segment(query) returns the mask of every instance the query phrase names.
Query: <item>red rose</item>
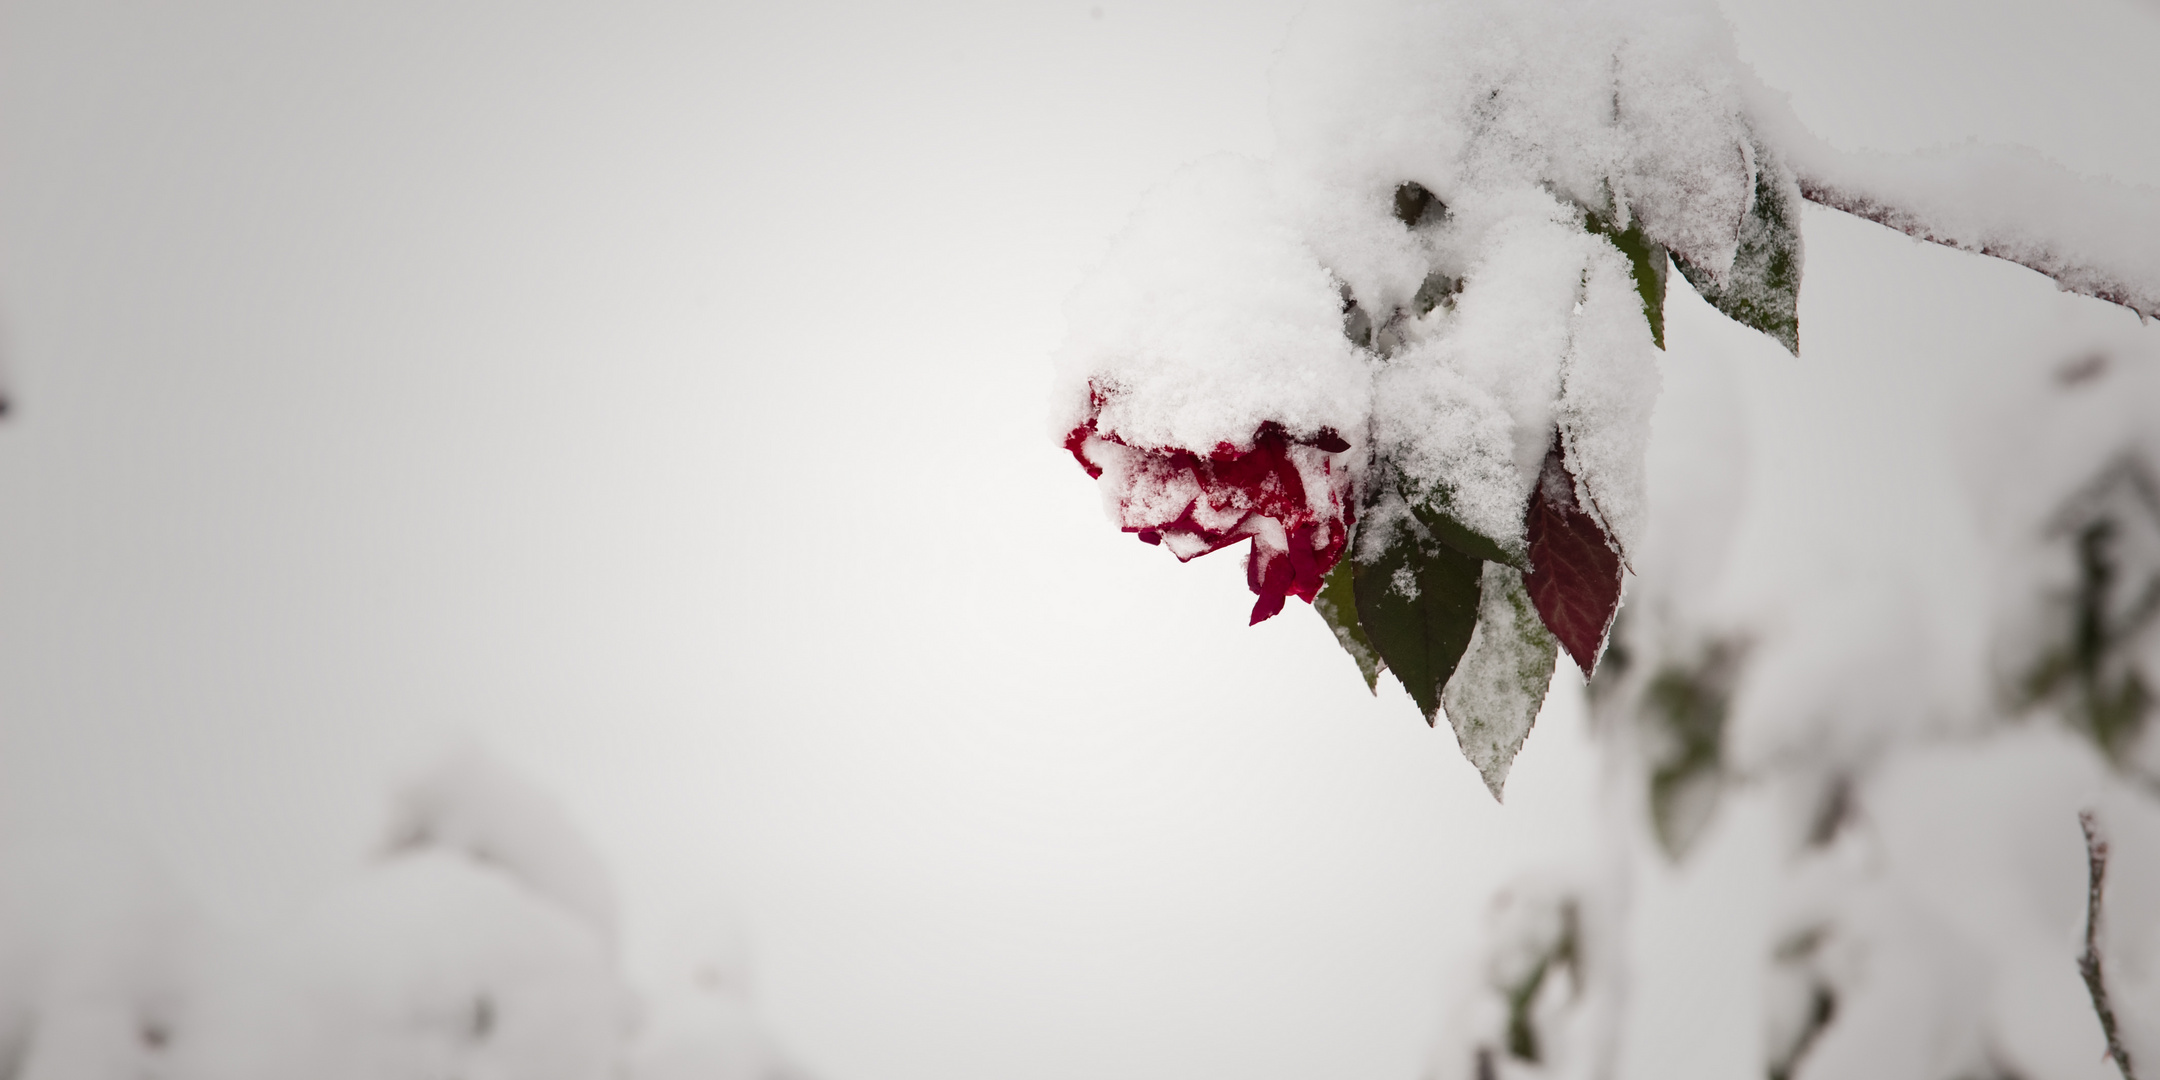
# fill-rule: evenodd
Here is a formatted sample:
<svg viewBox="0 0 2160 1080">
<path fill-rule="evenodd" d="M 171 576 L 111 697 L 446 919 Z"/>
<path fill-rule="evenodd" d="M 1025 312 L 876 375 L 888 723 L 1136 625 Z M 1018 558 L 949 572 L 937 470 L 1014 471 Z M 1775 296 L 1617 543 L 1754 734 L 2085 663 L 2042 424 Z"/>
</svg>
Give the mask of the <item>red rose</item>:
<svg viewBox="0 0 2160 1080">
<path fill-rule="evenodd" d="M 1189 449 L 1134 447 L 1098 431 L 1094 416 L 1068 434 L 1065 445 L 1088 473 L 1114 486 L 1119 527 L 1148 543 L 1164 545 L 1183 562 L 1250 538 L 1247 572 L 1249 586 L 1258 597 L 1250 621 L 1255 624 L 1280 612 L 1291 594 L 1311 603 L 1346 546 L 1353 515 L 1348 472 L 1334 457 L 1349 446 L 1336 432 L 1324 428 L 1308 439 L 1295 439 L 1277 422 L 1264 422 L 1255 430 L 1249 450 L 1221 442 L 1204 455 Z"/>
</svg>

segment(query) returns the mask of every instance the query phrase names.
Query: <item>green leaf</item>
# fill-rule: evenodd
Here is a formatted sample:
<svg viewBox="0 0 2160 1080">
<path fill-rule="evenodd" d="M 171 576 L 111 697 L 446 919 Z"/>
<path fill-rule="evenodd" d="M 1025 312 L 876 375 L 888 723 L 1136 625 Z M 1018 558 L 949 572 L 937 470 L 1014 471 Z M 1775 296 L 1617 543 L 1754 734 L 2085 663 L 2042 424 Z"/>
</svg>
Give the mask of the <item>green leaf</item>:
<svg viewBox="0 0 2160 1080">
<path fill-rule="evenodd" d="M 1497 802 L 1501 800 L 1506 777 L 1543 704 L 1557 662 L 1558 641 L 1543 625 L 1518 570 L 1496 563 L 1484 565 L 1478 622 L 1465 654 L 1442 695 L 1444 710 L 1453 727 L 1462 753 L 1480 773 Z"/>
<path fill-rule="evenodd" d="M 1667 288 L 1669 262 L 1667 250 L 1643 233 L 1639 224 L 1631 224 L 1628 229 L 1616 231 L 1595 212 L 1586 215 L 1586 227 L 1590 232 L 1605 237 L 1629 260 L 1631 273 L 1639 293 L 1655 345 L 1661 350 L 1665 348 L 1663 305 Z"/>
<path fill-rule="evenodd" d="M 1438 541 L 1418 527 L 1400 527 L 1371 561 L 1354 560 L 1352 570 L 1353 592 L 1360 623 L 1387 668 L 1401 681 L 1431 724 L 1439 714 L 1439 698 L 1468 645 L 1476 624 L 1480 598 L 1481 560 Z"/>
<path fill-rule="evenodd" d="M 1456 551 L 1483 561 L 1497 562 L 1520 568 L 1527 565 L 1527 552 L 1509 548 L 1464 524 L 1454 516 L 1444 491 L 1436 491 L 1432 496 L 1422 498 L 1404 495 L 1414 516 L 1435 538 Z"/>
<path fill-rule="evenodd" d="M 1462 522 L 1453 512 L 1453 492 L 1443 484 L 1419 491 L 1417 486 L 1398 478 L 1395 487 L 1416 519 L 1438 540 L 1459 552 L 1486 561 L 1499 562 L 1523 570 L 1529 566 L 1527 549 L 1519 542 L 1512 546 L 1490 537 Z"/>
<path fill-rule="evenodd" d="M 2140 744 L 2156 702 L 2142 655 L 2154 627 L 2160 624 L 2160 557 L 2155 557 L 2153 539 L 2160 536 L 2160 481 L 2139 456 L 2128 454 L 2110 463 L 2060 510 L 2051 530 L 2055 539 L 2069 541 L 2078 573 L 2073 587 L 2054 599 L 2059 621 L 2046 648 L 2023 676 L 2019 705 L 2027 708 L 2051 702 L 2119 767 L 2131 767 L 2132 751 Z"/>
<path fill-rule="evenodd" d="M 1326 577 L 1312 605 L 1325 621 L 1341 646 L 1357 665 L 1370 691 L 1377 693 L 1377 678 L 1385 664 L 1362 628 L 1357 613 L 1353 583 L 1353 561 L 1347 558 L 1339 561 Z"/>
<path fill-rule="evenodd" d="M 1799 226 L 1799 191 L 1789 171 L 1758 144 L 1754 198 L 1740 225 L 1738 247 L 1732 269 L 1723 283 L 1678 256 L 1673 261 L 1702 297 L 1728 317 L 1772 337 L 1794 355 L 1798 354 L 1797 294 L 1800 286 L 1803 249 Z"/>
<path fill-rule="evenodd" d="M 1550 976 L 1556 968 L 1567 972 L 1573 993 L 1579 994 L 1583 977 L 1580 920 L 1575 900 L 1562 901 L 1558 914 L 1557 936 L 1550 943 L 1532 947 L 1536 950 L 1529 966 L 1511 983 L 1500 987 L 1507 1006 L 1506 1044 L 1509 1056 L 1534 1065 L 1544 1060 L 1544 1042 L 1537 1024 L 1537 1006 Z"/>
<path fill-rule="evenodd" d="M 1640 707 L 1646 746 L 1653 758 L 1649 789 L 1651 818 L 1661 845 L 1674 858 L 1682 858 L 1709 823 L 1722 792 L 1724 776 L 1722 750 L 1729 704 L 1744 651 L 1736 642 L 1713 642 L 1694 664 L 1668 664 L 1648 682 Z"/>
</svg>

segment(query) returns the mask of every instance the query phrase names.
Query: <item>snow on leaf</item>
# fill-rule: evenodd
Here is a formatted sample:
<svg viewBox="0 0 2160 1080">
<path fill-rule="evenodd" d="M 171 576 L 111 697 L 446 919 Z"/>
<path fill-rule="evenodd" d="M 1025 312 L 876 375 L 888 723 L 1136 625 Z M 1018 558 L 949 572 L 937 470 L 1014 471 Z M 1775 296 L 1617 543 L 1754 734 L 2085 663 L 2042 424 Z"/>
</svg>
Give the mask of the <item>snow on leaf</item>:
<svg viewBox="0 0 2160 1080">
<path fill-rule="evenodd" d="M 1520 548 L 1510 548 L 1462 523 L 1451 511 L 1445 488 L 1437 489 L 1421 498 L 1404 493 L 1412 513 L 1438 540 L 1466 555 L 1519 568 L 1527 564 L 1527 552 Z"/>
<path fill-rule="evenodd" d="M 1497 802 L 1501 800 L 1506 777 L 1543 704 L 1556 664 L 1558 644 L 1540 621 L 1518 570 L 1490 561 L 1484 567 L 1477 625 L 1462 661 L 1442 694 L 1443 705 L 1465 757 L 1477 768 Z"/>
<path fill-rule="evenodd" d="M 1449 226 L 1475 256 L 1464 265 L 1461 289 L 1446 310 L 1434 310 L 1416 327 L 1425 334 L 1389 357 L 1374 379 L 1374 412 L 1371 428 L 1374 452 L 1427 525 L 1466 553 L 1522 565 L 1524 507 L 1547 449 L 1581 292 L 1584 267 L 1596 241 L 1582 229 L 1579 213 L 1541 191 L 1494 199 L 1464 198 Z"/>
<path fill-rule="evenodd" d="M 1621 558 L 1597 520 L 1578 505 L 1561 443 L 1556 437 L 1530 503 L 1527 521 L 1531 568 L 1525 584 L 1543 622 L 1587 676 L 1593 673 L 1618 608 L 1621 592 Z"/>
<path fill-rule="evenodd" d="M 1373 553 L 1361 542 L 1352 567 L 1353 592 L 1360 622 L 1387 668 L 1395 674 L 1431 724 L 1437 718 L 1441 691 L 1454 673 L 1474 631 L 1478 617 L 1481 561 L 1439 542 L 1415 527 L 1400 527 Z"/>
<path fill-rule="evenodd" d="M 1345 560 L 1338 563 L 1326 576 L 1320 591 L 1313 601 L 1313 608 L 1323 618 L 1340 645 L 1356 664 L 1369 690 L 1376 694 L 1378 675 L 1385 665 L 1358 620 L 1353 582 L 1352 561 Z"/>
<path fill-rule="evenodd" d="M 1426 525 L 1465 553 L 1493 558 L 1472 539 L 1480 537 L 1495 547 L 1503 561 L 1522 565 L 1527 553 L 1520 531 L 1526 485 L 1520 481 L 1515 456 L 1515 418 L 1500 398 L 1437 355 L 1438 348 L 1425 347 L 1390 362 L 1378 380 L 1378 406 L 1373 425 L 1375 450 L 1384 467 L 1372 487 L 1397 489 Z"/>
<path fill-rule="evenodd" d="M 1754 196 L 1739 226 L 1739 245 L 1730 271 L 1721 278 L 1683 259 L 1675 259 L 1683 274 L 1710 305 L 1734 320 L 1770 336 L 1797 357 L 1798 351 L 1797 295 L 1801 278 L 1803 250 L 1799 224 L 1800 191 L 1791 171 L 1758 146 Z"/>
<path fill-rule="evenodd" d="M 2160 314 L 2160 206 L 2149 189 L 2079 175 L 2029 149 L 1970 143 L 1906 156 L 1839 152 L 1811 134 L 1791 114 L 1769 111 L 1752 119 L 1767 130 L 1794 167 L 1800 195 L 1809 201 L 1884 225 L 1921 240 L 2013 262 L 2054 279 L 2060 288 L 2123 306 L 2148 319 Z"/>
<path fill-rule="evenodd" d="M 1582 276 L 1582 300 L 1572 322 L 1556 414 L 1569 474 L 1574 480 L 1577 503 L 1595 518 L 1622 559 L 1641 539 L 1647 502 L 1645 473 L 1651 420 L 1662 379 L 1654 343 L 1647 337 L 1637 289 L 1626 260 L 1613 248 L 1600 245 L 1589 253 Z"/>
<path fill-rule="evenodd" d="M 1519 882 L 1495 898 L 1488 933 L 1493 940 L 1486 978 L 1505 1008 L 1505 1028 L 1498 1033 L 1509 1058 L 1533 1065 L 1552 1063 L 1557 1054 L 1549 1036 L 1562 1034 L 1539 1022 L 1561 1019 L 1547 1008 L 1556 1001 L 1578 1002 L 1586 981 L 1581 902 L 1571 893 L 1531 882 Z"/>
<path fill-rule="evenodd" d="M 1665 248 L 1645 235 L 1638 222 L 1625 229 L 1616 229 L 1596 213 L 1586 215 L 1586 226 L 1593 234 L 1604 236 L 1628 259 L 1632 278 L 1641 297 L 1643 310 L 1655 345 L 1661 350 L 1665 348 L 1664 317 L 1663 310 L 1669 271 L 1669 258 Z"/>
</svg>

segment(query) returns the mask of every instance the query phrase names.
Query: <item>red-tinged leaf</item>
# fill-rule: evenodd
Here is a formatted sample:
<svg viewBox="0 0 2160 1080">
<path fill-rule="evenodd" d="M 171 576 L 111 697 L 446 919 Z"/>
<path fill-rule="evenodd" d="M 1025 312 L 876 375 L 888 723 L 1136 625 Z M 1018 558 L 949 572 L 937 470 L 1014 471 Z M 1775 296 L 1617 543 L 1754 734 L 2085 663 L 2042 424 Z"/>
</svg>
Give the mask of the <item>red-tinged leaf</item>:
<svg viewBox="0 0 2160 1080">
<path fill-rule="evenodd" d="M 1561 443 L 1556 437 L 1546 459 L 1537 488 L 1530 501 L 1526 523 L 1531 569 L 1524 582 L 1542 620 L 1586 676 L 1593 672 L 1619 605 L 1622 579 L 1621 557 L 1597 520 L 1578 505 Z"/>
</svg>

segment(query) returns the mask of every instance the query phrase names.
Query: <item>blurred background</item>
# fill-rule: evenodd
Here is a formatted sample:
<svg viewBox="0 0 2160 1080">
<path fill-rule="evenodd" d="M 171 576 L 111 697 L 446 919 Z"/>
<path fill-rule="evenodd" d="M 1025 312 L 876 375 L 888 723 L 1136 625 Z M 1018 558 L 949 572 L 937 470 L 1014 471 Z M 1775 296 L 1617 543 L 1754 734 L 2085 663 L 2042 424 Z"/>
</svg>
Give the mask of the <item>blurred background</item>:
<svg viewBox="0 0 2160 1080">
<path fill-rule="evenodd" d="M 603 869 L 622 968 L 649 1003 L 685 957 L 722 955 L 760 1030 L 801 1070 L 824 1079 L 1417 1076 L 1491 886 L 1523 860 L 1590 846 L 1580 680 L 1566 665 L 1501 806 L 1392 683 L 1375 698 L 1303 606 L 1253 629 L 1237 555 L 1184 565 L 1117 532 L 1043 418 L 1062 302 L 1151 184 L 1210 152 L 1269 153 L 1268 70 L 1298 3 L 196 3 L 0 0 L 0 374 L 14 406 L 0 426 L 0 868 L 62 910 L 163 883 L 221 935 L 272 941 L 351 885 L 445 762 L 486 760 L 557 809 Z M 2152 347 L 2154 330 L 2033 276 L 1810 209 L 1803 361 L 1676 297 L 1668 398 L 1704 404 L 1658 428 L 1745 442 L 1751 535 L 1813 535 L 1785 518 L 1863 520 L 1883 544 L 1935 528 L 1897 494 L 1939 465 L 1901 412 L 1963 363 L 2068 350 L 2097 333 Z M 1975 138 L 2032 147 L 2085 174 L 2160 185 L 2160 6 L 2133 0 L 1726 2 L 1744 57 L 1833 143 L 1896 151 Z M 1626 1076 L 1733 1076 L 1753 1053 L 1755 1003 L 1709 976 L 1765 885 L 1743 857 L 1660 886 L 1644 934 L 1669 933 L 1687 977 L 1653 978 Z"/>
</svg>

